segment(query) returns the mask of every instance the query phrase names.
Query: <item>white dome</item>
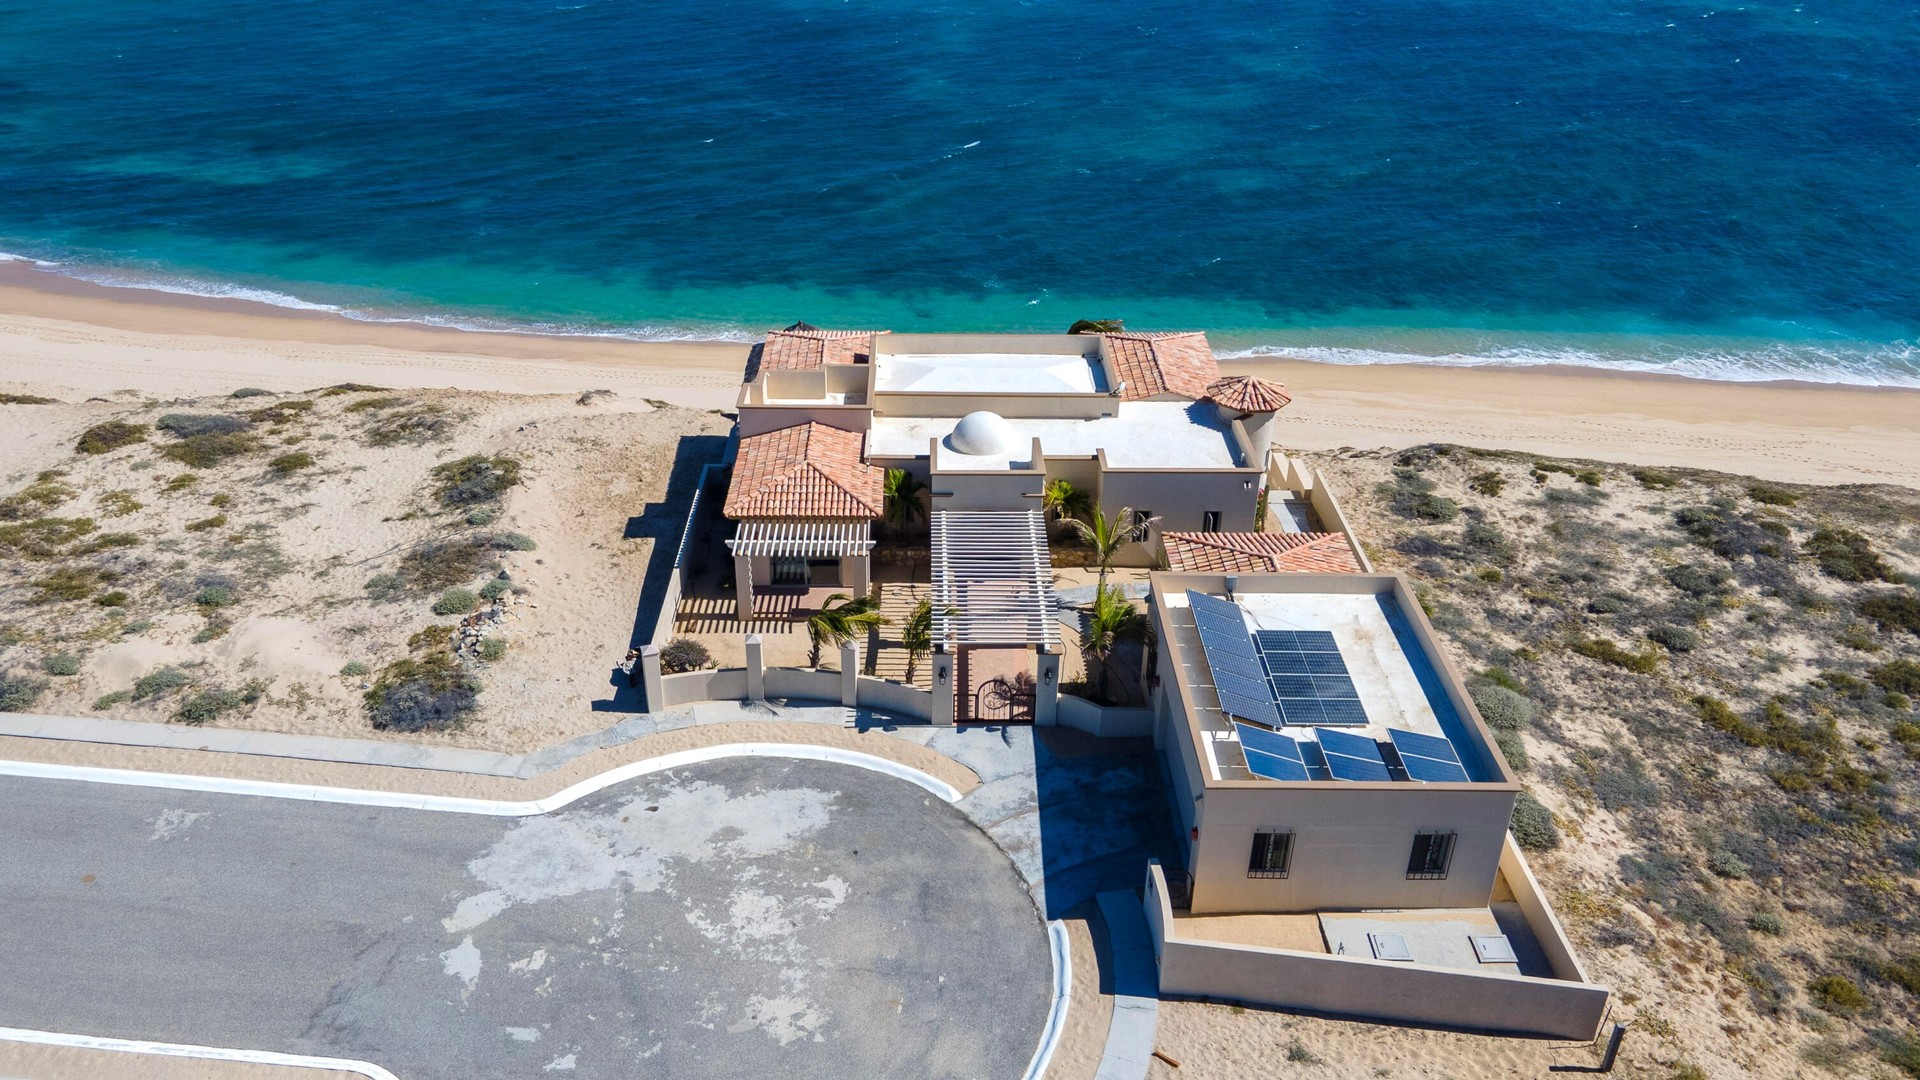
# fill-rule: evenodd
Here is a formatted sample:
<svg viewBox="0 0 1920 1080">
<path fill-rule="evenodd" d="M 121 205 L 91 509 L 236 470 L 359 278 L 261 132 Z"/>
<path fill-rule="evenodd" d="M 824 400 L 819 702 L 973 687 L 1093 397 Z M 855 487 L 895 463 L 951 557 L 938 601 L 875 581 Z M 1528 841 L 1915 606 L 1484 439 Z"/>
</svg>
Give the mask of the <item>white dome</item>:
<svg viewBox="0 0 1920 1080">
<path fill-rule="evenodd" d="M 948 446 L 958 453 L 971 456 L 989 456 L 1005 453 L 1013 441 L 1013 432 L 1005 419 L 992 411 L 976 411 L 962 418 L 947 439 Z"/>
</svg>

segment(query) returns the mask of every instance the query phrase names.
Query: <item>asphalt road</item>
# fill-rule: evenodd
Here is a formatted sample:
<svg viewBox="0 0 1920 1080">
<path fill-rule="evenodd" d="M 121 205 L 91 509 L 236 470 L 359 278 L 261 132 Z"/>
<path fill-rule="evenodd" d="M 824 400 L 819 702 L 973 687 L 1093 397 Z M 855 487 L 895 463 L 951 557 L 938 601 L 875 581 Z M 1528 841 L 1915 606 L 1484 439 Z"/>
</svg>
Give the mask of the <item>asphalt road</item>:
<svg viewBox="0 0 1920 1080">
<path fill-rule="evenodd" d="M 905 781 L 827 763 L 735 758 L 624 783 L 543 818 L 511 819 L 0 777 L 0 1025 L 372 1060 L 411 1080 L 495 1077 L 1018 1077 L 1034 1050 L 1047 1012 L 1050 963 L 1043 925 L 1006 857 L 955 809 Z"/>
</svg>

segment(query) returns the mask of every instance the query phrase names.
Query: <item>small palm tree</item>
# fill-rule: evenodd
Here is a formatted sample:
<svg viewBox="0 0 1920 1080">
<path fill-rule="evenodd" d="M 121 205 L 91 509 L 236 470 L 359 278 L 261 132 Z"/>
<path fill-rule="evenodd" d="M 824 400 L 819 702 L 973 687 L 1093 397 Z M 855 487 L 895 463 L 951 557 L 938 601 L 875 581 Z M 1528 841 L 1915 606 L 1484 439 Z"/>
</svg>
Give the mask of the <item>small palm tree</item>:
<svg viewBox="0 0 1920 1080">
<path fill-rule="evenodd" d="M 1087 665 L 1095 680 L 1095 693 L 1103 703 L 1107 701 L 1108 661 L 1119 644 L 1126 642 L 1151 642 L 1154 633 L 1145 615 L 1136 609 L 1119 588 L 1099 584 L 1088 614 L 1087 627 L 1082 644 L 1088 661 Z"/>
<path fill-rule="evenodd" d="M 926 506 L 922 498 L 928 489 L 911 473 L 903 469 L 891 468 L 886 471 L 884 485 L 886 523 L 890 529 L 897 533 L 903 532 L 912 525 L 924 520 L 926 516 Z"/>
<path fill-rule="evenodd" d="M 1069 329 L 1068 334 L 1088 334 L 1119 333 L 1124 331 L 1123 322 L 1117 319 L 1102 319 L 1100 320 L 1077 320 Z"/>
<path fill-rule="evenodd" d="M 1131 507 L 1123 507 L 1112 518 L 1096 512 L 1087 520 L 1072 517 L 1067 522 L 1093 550 L 1099 565 L 1098 587 L 1104 588 L 1114 559 L 1123 546 L 1144 539 L 1150 522 L 1137 518 Z"/>
<path fill-rule="evenodd" d="M 1046 482 L 1043 488 L 1042 505 L 1049 518 L 1055 521 L 1070 518 L 1082 518 L 1090 515 L 1092 508 L 1089 494 L 1065 479 L 1055 479 Z"/>
<path fill-rule="evenodd" d="M 935 611 L 932 600 L 923 598 L 914 608 L 902 630 L 901 643 L 908 651 L 908 660 L 905 677 L 907 683 L 912 683 L 919 661 L 931 652 L 933 647 L 933 624 Z M 949 607 L 944 611 L 950 617 L 958 615 L 958 609 Z"/>
<path fill-rule="evenodd" d="M 878 612 L 878 602 L 870 597 L 854 598 L 847 594 L 830 595 L 821 611 L 808 619 L 807 626 L 811 645 L 810 666 L 816 668 L 820 666 L 823 647 L 829 645 L 837 647 L 889 621 Z"/>
</svg>

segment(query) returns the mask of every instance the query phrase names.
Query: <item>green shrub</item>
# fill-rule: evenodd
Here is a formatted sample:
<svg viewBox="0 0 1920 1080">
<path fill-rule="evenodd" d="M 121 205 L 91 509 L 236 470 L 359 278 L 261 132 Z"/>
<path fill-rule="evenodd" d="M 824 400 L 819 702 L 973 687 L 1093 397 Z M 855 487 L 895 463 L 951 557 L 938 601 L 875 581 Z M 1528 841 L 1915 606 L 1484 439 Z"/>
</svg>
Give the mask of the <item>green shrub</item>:
<svg viewBox="0 0 1920 1080">
<path fill-rule="evenodd" d="M 431 610 L 435 615 L 462 615 L 472 612 L 478 603 L 478 598 L 473 591 L 463 588 L 452 588 L 444 592 L 433 604 Z"/>
<path fill-rule="evenodd" d="M 667 644 L 661 647 L 660 657 L 663 673 L 678 673 L 705 669 L 714 663 L 709 650 L 704 644 L 695 638 L 683 636 L 671 639 Z"/>
<path fill-rule="evenodd" d="M 72 498 L 76 493 L 74 488 L 59 481 L 64 472 L 56 471 L 43 472 L 37 481 L 18 492 L 0 500 L 0 521 L 15 521 L 35 519 Z"/>
<path fill-rule="evenodd" d="M 1679 478 L 1673 474 L 1653 469 L 1632 469 L 1630 475 L 1646 489 L 1670 489 L 1676 486 Z"/>
<path fill-rule="evenodd" d="M 1883 690 L 1893 693 L 1899 693 L 1912 697 L 1920 694 L 1920 662 L 1908 659 L 1897 659 L 1870 669 L 1869 677 L 1874 684 Z"/>
<path fill-rule="evenodd" d="M 129 691 L 122 690 L 108 693 L 96 698 L 91 707 L 93 711 L 104 711 L 126 702 L 131 696 Z"/>
<path fill-rule="evenodd" d="M 1666 581 L 1675 588 L 1695 598 L 1705 598 L 1715 596 L 1723 591 L 1732 579 L 1732 574 L 1721 568 L 1704 568 L 1689 564 L 1670 567 L 1663 575 Z"/>
<path fill-rule="evenodd" d="M 228 521 L 227 516 L 223 513 L 204 519 L 188 523 L 185 527 L 188 532 L 205 531 L 224 527 Z"/>
<path fill-rule="evenodd" d="M 1475 681 L 1470 688 L 1470 696 L 1485 722 L 1495 730 L 1516 732 L 1526 727 L 1533 720 L 1533 704 L 1527 697 L 1509 688 L 1490 682 Z"/>
<path fill-rule="evenodd" d="M 236 602 L 236 597 L 232 587 L 213 585 L 201 589 L 194 595 L 194 604 L 204 609 L 215 609 L 230 606 Z"/>
<path fill-rule="evenodd" d="M 515 532 L 506 532 L 492 535 L 489 541 L 492 547 L 499 550 L 530 551 L 537 549 L 537 544 L 533 539 L 523 534 Z"/>
<path fill-rule="evenodd" d="M 222 414 L 166 414 L 156 422 L 155 427 L 168 432 L 182 439 L 205 435 L 230 435 L 248 432 L 253 429 L 252 423 L 241 418 Z"/>
<path fill-rule="evenodd" d="M 497 506 L 479 506 L 469 511 L 465 518 L 466 524 L 473 526 L 484 526 L 492 524 L 499 517 L 500 511 Z"/>
<path fill-rule="evenodd" d="M 94 531 L 98 527 L 92 518 L 63 519 L 59 518 L 40 518 L 35 520 L 0 525 L 0 554 L 32 559 L 47 559 L 59 556 L 61 548 Z"/>
<path fill-rule="evenodd" d="M 1920 1077 L 1920 1039 L 1889 1030 L 1878 1030 L 1871 1034 L 1876 1050 L 1882 1061 L 1902 1070 L 1910 1077 Z"/>
<path fill-rule="evenodd" d="M 387 665 L 363 698 L 370 721 L 376 729 L 409 733 L 452 730 L 461 727 L 476 706 L 480 687 L 478 681 L 465 671 L 453 655 L 441 648 L 416 658 L 409 657 Z"/>
<path fill-rule="evenodd" d="M 1689 628 L 1671 625 L 1660 625 L 1647 632 L 1649 639 L 1675 652 L 1688 652 L 1698 647 L 1700 640 L 1699 633 Z"/>
<path fill-rule="evenodd" d="M 272 392 L 264 389 L 249 387 L 244 387 L 235 390 L 229 396 L 234 399 L 242 399 L 263 396 L 271 396 Z"/>
<path fill-rule="evenodd" d="M 1574 639 L 1569 646 L 1577 654 L 1640 674 L 1650 674 L 1657 669 L 1660 653 L 1651 650 L 1639 653 L 1627 651 L 1609 639 L 1598 637 L 1590 639 Z"/>
<path fill-rule="evenodd" d="M 365 583 L 364 588 L 371 599 L 377 602 L 389 602 L 397 599 L 406 591 L 406 583 L 401 575 L 394 573 L 382 573 L 374 576 Z"/>
<path fill-rule="evenodd" d="M 511 582 L 506 579 L 497 577 L 488 581 L 479 591 L 479 595 L 483 600 L 492 601 L 510 592 L 512 588 Z"/>
<path fill-rule="evenodd" d="M 184 490 L 196 484 L 199 478 L 195 473 L 184 473 L 171 478 L 162 488 L 162 493 L 173 493 Z"/>
<path fill-rule="evenodd" d="M 98 501 L 103 511 L 110 517 L 122 517 L 130 515 L 143 508 L 143 504 L 137 501 L 130 490 L 120 489 L 106 492 L 99 496 Z"/>
<path fill-rule="evenodd" d="M 288 475 L 313 466 L 315 461 L 311 454 L 301 451 L 296 451 L 277 456 L 269 462 L 270 469 L 281 475 Z"/>
<path fill-rule="evenodd" d="M 1389 485 L 1383 485 L 1381 493 L 1394 513 L 1407 518 L 1432 523 L 1447 523 L 1458 517 L 1460 510 L 1458 503 L 1451 499 L 1435 494 L 1436 485 L 1411 468 L 1395 468 L 1395 482 Z"/>
<path fill-rule="evenodd" d="M 1600 487 L 1603 481 L 1603 477 L 1601 473 L 1595 470 L 1581 470 L 1575 474 L 1575 481 L 1591 487 Z"/>
<path fill-rule="evenodd" d="M 1504 489 L 1506 481 L 1503 475 L 1496 471 L 1489 470 L 1477 473 L 1468 480 L 1468 488 L 1474 492 L 1491 498 L 1499 496 Z"/>
<path fill-rule="evenodd" d="M 1633 610 L 1633 598 L 1621 593 L 1610 592 L 1594 597 L 1587 605 L 1587 611 L 1597 614 L 1613 614 Z"/>
<path fill-rule="evenodd" d="M 276 425 L 283 425 L 310 412 L 314 406 L 312 401 L 296 399 L 277 402 L 268 407 L 252 411 L 247 414 L 249 420 Z"/>
<path fill-rule="evenodd" d="M 1711 1080 L 1709 1074 L 1698 1065 L 1682 1061 L 1675 1064 L 1666 1080 Z"/>
<path fill-rule="evenodd" d="M 1747 921 L 1748 928 L 1754 931 L 1772 936 L 1782 936 L 1785 932 L 1785 922 L 1779 914 L 1768 911 L 1759 911 L 1751 914 Z"/>
<path fill-rule="evenodd" d="M 1774 506 L 1794 506 L 1800 499 L 1800 495 L 1782 487 L 1762 482 L 1747 485 L 1746 492 L 1749 498 L 1758 503 Z"/>
<path fill-rule="evenodd" d="M 1495 665 L 1484 670 L 1481 674 L 1480 678 L 1495 685 L 1504 687 L 1524 696 L 1528 689 L 1503 666 Z M 1524 648 L 1513 653 L 1515 659 L 1533 659 L 1531 651 Z"/>
<path fill-rule="evenodd" d="M 1815 1006 L 1824 1011 L 1839 1015 L 1851 1015 L 1864 1011 L 1871 1002 L 1853 981 L 1843 976 L 1831 975 L 1817 978 L 1811 981 L 1808 988 Z"/>
<path fill-rule="evenodd" d="M 1862 616 L 1874 620 L 1883 631 L 1905 630 L 1920 636 L 1920 593 L 1908 590 L 1880 593 L 1862 600 L 1856 607 Z"/>
<path fill-rule="evenodd" d="M 163 456 L 194 468 L 212 468 L 230 459 L 253 451 L 259 443 L 254 436 L 246 434 L 214 434 L 195 434 L 162 449 Z"/>
<path fill-rule="evenodd" d="M 113 590 L 95 597 L 94 604 L 103 607 L 117 607 L 124 606 L 130 597 L 125 591 Z"/>
<path fill-rule="evenodd" d="M 1853 530 L 1841 528 L 1823 528 L 1815 531 L 1804 544 L 1804 552 L 1816 561 L 1823 573 L 1838 580 L 1855 583 L 1876 580 L 1896 580 L 1893 570 L 1873 548 L 1867 537 Z"/>
<path fill-rule="evenodd" d="M 64 677 L 78 675 L 82 663 L 79 657 L 67 652 L 56 652 L 45 657 L 42 663 L 43 670 L 49 675 Z"/>
<path fill-rule="evenodd" d="M 346 663 L 340 670 L 339 675 L 346 677 L 358 677 L 370 674 L 371 670 L 370 666 L 365 662 L 356 660 Z"/>
<path fill-rule="evenodd" d="M 367 425 L 364 430 L 366 443 L 370 446 L 383 447 L 401 444 L 418 445 L 447 437 L 452 430 L 453 422 L 438 405 L 424 405 L 417 408 L 385 414 Z"/>
<path fill-rule="evenodd" d="M 93 455 L 101 454 L 146 440 L 146 426 L 117 421 L 109 421 L 89 428 L 81 434 L 76 444 L 77 452 Z"/>
<path fill-rule="evenodd" d="M 216 640 L 226 634 L 231 628 L 231 623 L 222 618 L 215 616 L 210 616 L 207 621 L 190 641 L 197 644 Z"/>
<path fill-rule="evenodd" d="M 508 648 L 508 644 L 506 640 L 496 637 L 487 637 L 480 641 L 477 648 L 477 654 L 479 659 L 486 662 L 496 662 L 503 658 Z"/>
<path fill-rule="evenodd" d="M 436 482 L 435 494 L 443 504 L 452 507 L 465 507 L 497 501 L 504 491 L 520 483 L 520 463 L 514 459 L 501 456 L 470 455 L 464 458 L 436 466 L 431 472 Z"/>
<path fill-rule="evenodd" d="M 87 566 L 62 566 L 31 582 L 37 591 L 30 599 L 30 603 L 41 604 L 84 599 L 109 580 L 109 576 L 97 567 Z"/>
<path fill-rule="evenodd" d="M 1511 768 L 1517 772 L 1526 772 L 1530 767 L 1530 759 L 1525 749 L 1524 741 L 1518 731 L 1495 730 L 1493 734 L 1495 742 Z"/>
<path fill-rule="evenodd" d="M 187 685 L 191 681 L 186 673 L 173 666 L 165 666 L 148 673 L 137 680 L 132 689 L 132 699 L 138 701 L 157 696 Z"/>
<path fill-rule="evenodd" d="M 217 493 L 208 499 L 208 504 L 215 508 L 223 509 L 231 505 L 232 501 L 231 496 L 225 493 Z"/>
<path fill-rule="evenodd" d="M 1323 1063 L 1323 1059 L 1309 1050 L 1296 1035 L 1289 1043 L 1285 1051 L 1287 1060 L 1291 1063 L 1306 1065 L 1318 1065 Z"/>
<path fill-rule="evenodd" d="M 1561 837 L 1550 811 L 1528 792 L 1522 791 L 1517 797 L 1511 819 L 1510 829 L 1518 846 L 1529 851 L 1546 851 L 1559 848 Z"/>
<path fill-rule="evenodd" d="M 48 685 L 46 680 L 10 673 L 0 673 L 0 712 L 22 712 L 33 706 Z"/>
<path fill-rule="evenodd" d="M 379 393 L 386 392 L 389 388 L 372 385 L 348 382 L 327 387 L 317 392 L 319 397 L 329 397 L 338 396 L 350 393 L 365 392 Z"/>
<path fill-rule="evenodd" d="M 138 546 L 141 542 L 140 536 L 130 533 L 103 533 L 95 536 L 91 539 L 70 549 L 69 554 L 76 555 L 87 555 L 110 549 Z"/>
<path fill-rule="evenodd" d="M 12 393 L 0 393 L 0 404 L 11 405 L 37 405 L 56 404 L 60 403 L 57 399 L 35 395 Z"/>
<path fill-rule="evenodd" d="M 401 571 L 405 579 L 417 588 L 435 588 L 462 584 L 485 572 L 490 572 L 498 568 L 498 563 L 484 539 L 467 537 L 427 543 L 403 556 L 401 562 Z"/>
<path fill-rule="evenodd" d="M 1920 954 L 1910 952 L 1893 958 L 1878 965 L 1876 971 L 1881 977 L 1911 993 L 1920 994 Z"/>
<path fill-rule="evenodd" d="M 264 685 L 250 684 L 247 690 L 211 689 L 198 692 L 185 698 L 176 709 L 174 715 L 175 721 L 191 725 L 205 724 L 225 714 L 257 701 L 264 689 Z"/>
<path fill-rule="evenodd" d="M 1731 852 L 1724 850 L 1716 850 L 1710 854 L 1707 860 L 1707 866 L 1710 872 L 1722 878 L 1738 880 L 1746 878 L 1750 872 L 1750 866 Z"/>
<path fill-rule="evenodd" d="M 346 406 L 343 411 L 348 413 L 375 410 L 382 410 L 409 403 L 407 399 L 394 395 L 385 395 L 367 398 L 363 398 Z"/>
</svg>

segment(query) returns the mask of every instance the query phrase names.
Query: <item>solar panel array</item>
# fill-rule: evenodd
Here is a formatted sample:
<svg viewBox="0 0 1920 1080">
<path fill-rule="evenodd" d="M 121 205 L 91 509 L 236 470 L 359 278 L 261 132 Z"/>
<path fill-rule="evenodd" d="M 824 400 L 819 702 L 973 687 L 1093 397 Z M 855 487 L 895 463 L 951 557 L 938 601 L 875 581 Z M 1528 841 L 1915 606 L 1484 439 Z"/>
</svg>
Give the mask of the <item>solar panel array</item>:
<svg viewBox="0 0 1920 1080">
<path fill-rule="evenodd" d="M 1370 738 L 1338 730 L 1322 728 L 1315 733 L 1333 778 L 1353 782 L 1391 781 L 1392 777 L 1377 742 Z"/>
<path fill-rule="evenodd" d="M 1388 729 L 1388 735 L 1400 757 L 1403 766 L 1411 779 L 1424 782 L 1469 782 L 1469 777 L 1452 744 L 1448 739 L 1400 729 Z"/>
<path fill-rule="evenodd" d="M 1250 771 L 1261 778 L 1283 781 L 1304 781 L 1311 778 L 1297 741 L 1285 735 L 1244 724 L 1236 724 L 1239 740 Z"/>
<path fill-rule="evenodd" d="M 1274 705 L 1281 716 L 1283 726 L 1365 726 L 1369 721 L 1332 633 L 1326 631 L 1259 630 L 1252 637 L 1265 667 Z"/>
<path fill-rule="evenodd" d="M 1283 725 L 1239 605 L 1189 589 L 1187 595 L 1222 709 L 1230 715 L 1276 728 Z"/>
</svg>

